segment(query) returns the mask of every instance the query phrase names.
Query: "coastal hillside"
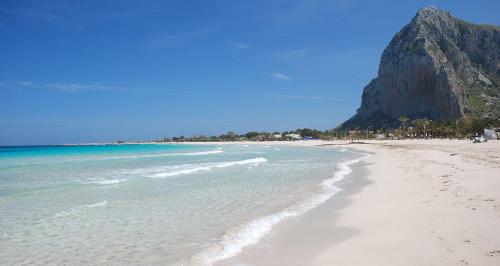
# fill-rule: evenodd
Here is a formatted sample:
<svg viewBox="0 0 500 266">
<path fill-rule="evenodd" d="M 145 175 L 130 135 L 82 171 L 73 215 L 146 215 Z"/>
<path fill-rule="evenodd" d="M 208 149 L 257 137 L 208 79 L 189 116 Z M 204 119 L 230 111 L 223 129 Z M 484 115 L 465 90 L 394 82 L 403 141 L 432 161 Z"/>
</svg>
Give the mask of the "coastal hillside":
<svg viewBox="0 0 500 266">
<path fill-rule="evenodd" d="M 438 120 L 453 120 L 470 114 L 480 117 L 500 118 L 500 27 L 491 25 L 478 25 L 458 19 L 446 11 L 431 6 L 419 10 L 411 22 L 395 35 L 382 54 L 377 77 L 364 88 L 361 105 L 356 114 L 338 127 L 338 129 L 395 127 L 399 125 L 398 118 L 405 115 L 411 119 L 422 118 Z"/>
</svg>

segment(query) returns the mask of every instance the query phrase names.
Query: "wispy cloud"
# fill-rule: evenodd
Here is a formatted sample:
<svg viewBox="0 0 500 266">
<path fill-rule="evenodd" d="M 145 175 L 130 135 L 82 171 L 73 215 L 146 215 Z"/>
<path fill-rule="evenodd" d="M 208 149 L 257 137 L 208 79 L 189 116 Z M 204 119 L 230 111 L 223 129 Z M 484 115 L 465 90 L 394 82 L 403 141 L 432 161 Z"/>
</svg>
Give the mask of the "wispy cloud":
<svg viewBox="0 0 500 266">
<path fill-rule="evenodd" d="M 283 80 L 291 80 L 294 78 L 286 74 L 278 72 L 274 72 L 276 73 L 272 73 L 272 77 L 276 79 Z"/>
<path fill-rule="evenodd" d="M 53 90 L 68 93 L 74 93 L 88 91 L 100 91 L 102 92 L 106 91 L 121 92 L 142 92 L 161 93 L 170 92 L 187 93 L 191 93 L 191 91 L 186 91 L 165 89 L 145 88 L 122 86 L 105 84 L 95 83 L 94 84 L 90 83 L 66 83 L 62 82 L 52 83 L 41 83 L 30 81 L 21 81 L 13 85 L 4 84 L 0 84 L 0 86 L 5 87 L 15 87 L 14 85 L 18 87 L 37 89 Z"/>
<path fill-rule="evenodd" d="M 236 42 L 238 43 L 232 43 L 232 47 L 236 49 L 247 49 L 251 48 L 251 45 L 250 45 L 246 43 L 242 43 Z"/>
<path fill-rule="evenodd" d="M 39 83 L 31 81 L 21 81 L 16 84 L 22 87 L 38 88 L 43 89 L 47 89 L 56 90 L 64 92 L 74 92 L 90 90 L 109 91 L 117 91 L 130 90 L 130 88 L 123 87 L 110 85 L 94 84 L 69 83 Z"/>
<path fill-rule="evenodd" d="M 117 86 L 109 85 L 89 84 L 67 83 L 53 83 L 49 84 L 44 85 L 47 87 L 56 89 L 65 92 L 75 92 L 88 90 L 109 91 L 130 91 L 130 88 L 128 88 Z"/>
<path fill-rule="evenodd" d="M 274 57 L 278 59 L 283 61 L 287 61 L 299 59 L 303 58 L 307 56 L 309 52 L 309 50 L 305 49 L 290 49 L 292 50 L 288 50 L 280 51 L 274 54 Z"/>
<path fill-rule="evenodd" d="M 26 6 L 20 5 L 16 6 L 8 7 L 4 6 L 0 6 L 0 14 L 11 16 L 15 16 L 24 18 L 29 19 L 35 21 L 53 21 L 62 18 L 54 12 L 54 10 L 47 7 L 40 6 L 35 8 L 27 5 Z"/>
<path fill-rule="evenodd" d="M 5 4 L 0 1 L 0 17 L 5 17 L 9 16 L 16 17 L 26 20 L 38 22 L 58 22 L 63 21 L 67 24 L 69 22 L 95 21 L 100 22 L 106 21 L 121 20 L 139 19 L 152 14 L 161 12 L 161 10 L 154 5 L 161 5 L 146 1 L 120 1 L 116 2 L 104 1 L 11 1 L 11 4 Z"/>
<path fill-rule="evenodd" d="M 31 81 L 21 81 L 17 83 L 21 86 L 30 87 L 34 87 L 35 85 L 36 84 Z"/>
<path fill-rule="evenodd" d="M 266 93 L 262 95 L 264 96 L 275 100 L 329 100 L 330 98 L 324 96 L 310 95 L 304 95 L 284 94 L 280 94 Z"/>
<path fill-rule="evenodd" d="M 161 35 L 149 41 L 145 46 L 152 49 L 166 47 L 171 46 L 180 45 L 190 40 L 195 38 L 213 33 L 216 30 L 213 28 L 203 28 L 195 30 L 186 31 L 173 34 L 169 34 Z"/>
</svg>

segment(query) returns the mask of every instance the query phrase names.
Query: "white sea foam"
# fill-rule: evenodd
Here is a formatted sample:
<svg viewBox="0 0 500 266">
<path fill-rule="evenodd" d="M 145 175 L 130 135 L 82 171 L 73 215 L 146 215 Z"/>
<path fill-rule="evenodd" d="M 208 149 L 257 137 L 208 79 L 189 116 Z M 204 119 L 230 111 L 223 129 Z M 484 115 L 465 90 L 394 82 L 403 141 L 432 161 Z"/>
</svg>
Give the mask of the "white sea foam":
<svg viewBox="0 0 500 266">
<path fill-rule="evenodd" d="M 187 164 L 174 165 L 155 167 L 131 169 L 132 170 L 123 170 L 117 173 L 111 173 L 110 176 L 128 177 L 126 178 L 109 178 L 105 179 L 93 178 L 89 179 L 88 183 L 102 185 L 113 185 L 129 181 L 129 180 L 140 177 L 157 178 L 164 178 L 181 175 L 185 175 L 203 171 L 208 171 L 217 168 L 223 168 L 242 165 L 254 166 L 267 161 L 268 160 L 262 157 L 257 157 L 257 158 L 234 161 L 229 161 L 213 163 Z"/>
<path fill-rule="evenodd" d="M 64 218 L 71 217 L 75 218 L 80 216 L 80 215 L 84 210 L 86 208 L 102 207 L 106 205 L 107 205 L 107 200 L 103 200 L 105 201 L 95 203 L 93 204 L 89 204 L 81 205 L 70 208 L 70 209 L 58 212 L 53 216 L 56 218 Z"/>
<path fill-rule="evenodd" d="M 353 171 L 349 166 L 371 157 L 373 155 L 364 153 L 362 157 L 340 163 L 338 165 L 339 170 L 335 172 L 332 178 L 324 180 L 321 184 L 323 191 L 313 196 L 298 204 L 289 207 L 277 213 L 256 219 L 238 228 L 233 232 L 230 231 L 226 233 L 218 244 L 208 248 L 192 258 L 195 262 L 211 265 L 216 262 L 233 256 L 239 253 L 246 246 L 258 243 L 260 239 L 270 232 L 274 226 L 288 218 L 298 216 L 314 208 L 323 203 L 342 190 L 333 184 L 341 180 L 347 175 Z"/>
<path fill-rule="evenodd" d="M 56 218 L 60 218 L 73 217 L 77 217 L 78 215 L 76 211 L 72 209 L 69 210 L 57 212 L 54 216 Z"/>
<path fill-rule="evenodd" d="M 106 205 L 107 204 L 107 200 L 104 200 L 104 201 L 92 204 L 84 205 L 86 207 L 101 207 Z"/>
<path fill-rule="evenodd" d="M 180 156 L 193 156 L 206 155 L 223 153 L 224 152 L 220 147 L 216 150 L 205 151 L 195 152 L 171 153 L 149 154 L 139 155 L 135 155 L 113 156 L 101 157 L 91 158 L 93 159 L 99 160 L 126 159 L 131 159 L 150 158 L 159 157 Z"/>
<path fill-rule="evenodd" d="M 147 175 L 148 177 L 157 178 L 163 178 L 180 175 L 194 173 L 202 171 L 206 171 L 210 170 L 214 168 L 224 168 L 233 166 L 244 165 L 257 165 L 264 162 L 268 160 L 262 157 L 237 161 L 220 162 L 216 163 L 211 163 L 195 165 L 187 165 L 187 168 L 181 169 L 170 169 L 165 172 L 163 172 Z"/>
<path fill-rule="evenodd" d="M 191 156 L 202 155 L 217 154 L 225 152 L 221 149 L 223 148 L 218 147 L 217 150 L 206 151 L 198 152 L 180 153 L 176 153 L 164 154 L 164 156 Z"/>
<path fill-rule="evenodd" d="M 128 179 L 103 179 L 105 180 L 100 180 L 89 182 L 91 183 L 103 185 L 108 185 L 117 184 L 128 181 Z"/>
<path fill-rule="evenodd" d="M 219 154 L 224 152 L 220 146 L 215 150 L 204 151 L 192 152 L 168 153 L 144 154 L 133 154 L 117 156 L 102 156 L 82 157 L 60 160 L 54 161 L 58 163 L 63 162 L 73 162 L 88 161 L 92 161 L 99 160 L 97 161 L 106 160 L 135 160 L 145 158 L 157 158 L 161 157 L 182 156 L 199 156 L 208 155 Z"/>
</svg>

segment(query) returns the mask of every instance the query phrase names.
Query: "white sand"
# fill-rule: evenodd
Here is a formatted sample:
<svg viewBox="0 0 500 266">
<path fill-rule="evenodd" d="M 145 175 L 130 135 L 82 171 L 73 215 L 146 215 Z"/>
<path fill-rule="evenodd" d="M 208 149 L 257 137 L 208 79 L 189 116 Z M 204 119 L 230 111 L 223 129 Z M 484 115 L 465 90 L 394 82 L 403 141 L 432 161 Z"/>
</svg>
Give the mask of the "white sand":
<svg viewBox="0 0 500 266">
<path fill-rule="evenodd" d="M 247 248 L 240 254 L 219 264 L 224 265 L 500 265 L 500 140 L 475 145 L 469 141 L 445 140 L 408 141 L 374 141 L 370 144 L 355 144 L 348 147 L 374 152 L 375 156 L 365 161 L 366 171 L 357 173 L 366 176 L 355 184 L 344 183 L 344 193 L 297 219 L 291 219 L 281 224 L 258 244 Z M 291 145 L 315 145 L 322 142 L 298 142 Z"/>
</svg>

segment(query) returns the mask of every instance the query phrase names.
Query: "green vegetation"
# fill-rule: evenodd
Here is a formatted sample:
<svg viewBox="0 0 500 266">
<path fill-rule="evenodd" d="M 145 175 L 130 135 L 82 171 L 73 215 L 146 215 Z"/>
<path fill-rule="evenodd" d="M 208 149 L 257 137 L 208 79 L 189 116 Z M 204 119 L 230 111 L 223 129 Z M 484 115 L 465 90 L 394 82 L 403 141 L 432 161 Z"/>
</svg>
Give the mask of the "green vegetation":
<svg viewBox="0 0 500 266">
<path fill-rule="evenodd" d="M 263 132 L 251 131 L 240 135 L 231 131 L 218 136 L 204 136 L 204 135 L 189 137 L 182 136 L 169 138 L 166 137 L 160 140 L 156 140 L 155 142 L 205 142 L 212 141 L 210 142 L 231 141 L 263 141 L 286 140 L 298 140 L 297 135 L 301 138 L 314 139 L 326 139 L 341 138 L 346 136 L 346 134 L 332 131 L 322 131 L 314 129 L 303 128 L 292 131 L 278 132 L 269 133 L 271 132 Z"/>
<path fill-rule="evenodd" d="M 269 141 L 307 139 L 338 140 L 347 140 L 385 138 L 399 139 L 412 138 L 471 138 L 477 134 L 482 134 L 484 128 L 495 127 L 500 127 L 500 119 L 484 118 L 472 115 L 467 116 L 456 120 L 444 121 L 434 121 L 424 118 L 411 120 L 406 116 L 400 116 L 401 125 L 398 129 L 382 128 L 377 128 L 370 126 L 365 129 L 343 130 L 328 130 L 324 131 L 306 128 L 298 129 L 292 131 L 276 132 L 263 132 L 251 131 L 241 135 L 231 131 L 218 136 L 206 136 L 202 135 L 190 137 L 181 136 L 156 140 L 156 142 L 207 142 L 236 141 Z"/>
<path fill-rule="evenodd" d="M 471 106 L 476 114 L 484 113 L 486 110 L 486 105 L 485 101 L 481 98 L 482 91 L 483 90 L 479 87 L 474 86 L 469 89 L 469 93 L 468 98 L 470 106 Z"/>
<path fill-rule="evenodd" d="M 477 134 L 482 134 L 484 129 L 484 128 L 495 127 L 500 127 L 500 120 L 488 117 L 483 118 L 473 115 L 466 115 L 468 116 L 456 120 L 442 121 L 433 121 L 425 118 L 413 120 L 409 122 L 410 126 L 401 128 L 392 132 L 393 136 L 397 138 L 471 138 Z"/>
</svg>

